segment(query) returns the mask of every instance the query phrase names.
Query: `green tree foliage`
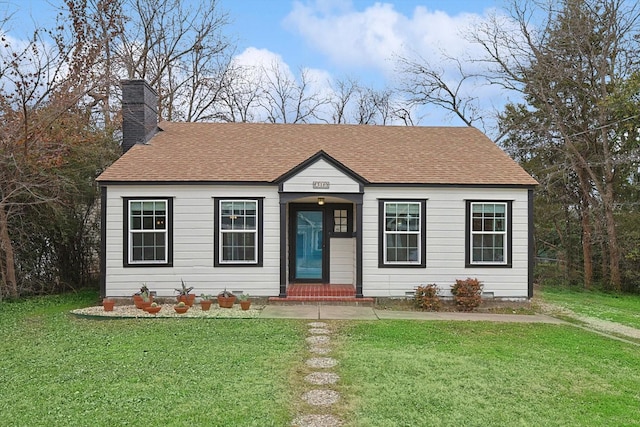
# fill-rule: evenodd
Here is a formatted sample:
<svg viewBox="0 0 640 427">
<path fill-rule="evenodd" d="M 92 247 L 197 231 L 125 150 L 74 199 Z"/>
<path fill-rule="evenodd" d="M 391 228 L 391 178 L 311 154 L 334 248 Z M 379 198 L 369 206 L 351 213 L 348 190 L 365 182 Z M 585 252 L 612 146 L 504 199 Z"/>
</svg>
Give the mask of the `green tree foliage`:
<svg viewBox="0 0 640 427">
<path fill-rule="evenodd" d="M 538 254 L 555 256 L 565 264 L 567 279 L 581 279 L 588 288 L 597 279 L 615 291 L 633 285 L 623 280 L 627 246 L 621 243 L 619 218 L 632 212 L 631 205 L 625 202 L 638 183 L 634 181 L 638 168 L 637 148 L 638 124 L 637 104 L 638 40 L 638 5 L 622 0 L 564 0 L 544 3 L 533 1 L 513 1 L 512 15 L 519 29 L 518 36 L 510 36 L 495 22 L 478 33 L 478 40 L 486 49 L 504 86 L 518 88 L 524 97 L 524 104 L 507 106 L 500 119 L 504 145 L 542 184 L 538 199 L 536 238 Z M 576 251 L 576 240 L 580 240 L 582 251 Z M 536 18 L 538 26 L 529 25 Z M 541 11 L 546 18 L 540 19 Z"/>
</svg>

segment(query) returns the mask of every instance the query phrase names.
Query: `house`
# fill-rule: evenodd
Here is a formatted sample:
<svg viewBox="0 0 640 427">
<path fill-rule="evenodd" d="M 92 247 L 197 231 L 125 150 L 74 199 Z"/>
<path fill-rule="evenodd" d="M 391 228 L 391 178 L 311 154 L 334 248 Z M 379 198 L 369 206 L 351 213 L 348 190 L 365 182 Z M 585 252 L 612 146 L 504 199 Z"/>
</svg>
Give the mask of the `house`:
<svg viewBox="0 0 640 427">
<path fill-rule="evenodd" d="M 533 190 L 537 182 L 480 131 L 470 127 L 413 127 L 313 124 L 197 123 L 156 122 L 156 94 L 143 80 L 123 81 L 123 156 L 98 177 L 102 200 L 102 294 L 110 296 L 129 296 L 145 282 L 161 296 L 172 295 L 182 279 L 199 293 L 216 293 L 225 288 L 254 295 L 286 297 L 291 283 L 352 284 L 356 297 L 405 297 L 421 284 L 436 283 L 446 296 L 454 280 L 474 277 L 483 282 L 486 296 L 510 299 L 532 298 L 532 274 Z"/>
</svg>

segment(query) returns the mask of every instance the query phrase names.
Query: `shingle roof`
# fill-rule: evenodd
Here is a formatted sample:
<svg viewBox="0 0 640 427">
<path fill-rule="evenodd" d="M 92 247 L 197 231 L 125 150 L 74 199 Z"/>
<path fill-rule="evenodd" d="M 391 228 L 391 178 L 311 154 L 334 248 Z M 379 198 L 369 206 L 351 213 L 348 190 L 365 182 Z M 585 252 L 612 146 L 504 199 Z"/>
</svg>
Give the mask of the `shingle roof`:
<svg viewBox="0 0 640 427">
<path fill-rule="evenodd" d="M 537 185 L 536 181 L 479 130 L 468 127 L 411 127 L 387 126 L 311 124 L 218 123 L 189 123 L 163 122 L 158 125 L 161 130 L 146 144 L 133 147 L 98 177 L 98 181 L 107 182 L 272 182 L 321 150 L 372 184 L 442 184 Z"/>
</svg>

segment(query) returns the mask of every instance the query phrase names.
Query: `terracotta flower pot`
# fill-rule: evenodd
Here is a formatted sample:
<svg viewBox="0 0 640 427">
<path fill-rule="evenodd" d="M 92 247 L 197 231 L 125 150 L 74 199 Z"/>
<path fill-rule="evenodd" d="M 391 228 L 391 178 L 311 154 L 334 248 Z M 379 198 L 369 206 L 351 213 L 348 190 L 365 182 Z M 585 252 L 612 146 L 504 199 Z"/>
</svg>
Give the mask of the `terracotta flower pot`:
<svg viewBox="0 0 640 427">
<path fill-rule="evenodd" d="M 240 301 L 241 309 L 244 310 L 249 310 L 249 309 L 251 305 L 251 301 L 249 300 L 242 300 L 244 301 Z"/>
<path fill-rule="evenodd" d="M 219 306 L 222 308 L 232 308 L 234 303 L 236 299 L 236 298 L 235 294 L 229 297 L 217 296 Z"/>
<path fill-rule="evenodd" d="M 156 314 L 160 311 L 162 307 L 160 306 L 150 306 L 144 308 L 145 311 L 151 314 Z"/>
<path fill-rule="evenodd" d="M 177 300 L 179 302 L 183 302 L 190 307 L 194 304 L 196 298 L 195 294 L 188 294 L 186 295 L 178 295 Z"/>
<path fill-rule="evenodd" d="M 176 305 L 175 307 L 174 305 L 174 310 L 179 314 L 183 314 L 187 312 L 189 310 L 189 306 L 185 305 L 184 306 L 180 306 Z"/>
<path fill-rule="evenodd" d="M 106 298 L 104 299 L 103 300 L 103 305 L 104 311 L 113 311 L 114 305 L 115 305 L 115 301 L 111 299 Z"/>
<path fill-rule="evenodd" d="M 142 296 L 135 294 L 137 295 L 133 295 L 133 301 L 136 307 L 137 308 L 141 309 L 143 300 Z"/>
<path fill-rule="evenodd" d="M 211 300 L 200 300 L 201 308 L 203 311 L 207 311 L 211 309 L 210 308 L 212 304 L 213 301 Z"/>
</svg>

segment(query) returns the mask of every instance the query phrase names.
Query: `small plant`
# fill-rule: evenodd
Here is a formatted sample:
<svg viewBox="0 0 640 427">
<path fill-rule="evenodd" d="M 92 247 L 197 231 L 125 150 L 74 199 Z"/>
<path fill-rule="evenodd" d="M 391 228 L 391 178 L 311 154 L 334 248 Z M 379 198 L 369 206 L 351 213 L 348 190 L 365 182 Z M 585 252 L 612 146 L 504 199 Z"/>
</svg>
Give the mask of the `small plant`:
<svg viewBox="0 0 640 427">
<path fill-rule="evenodd" d="M 205 301 L 209 301 L 213 299 L 213 296 L 209 294 L 204 294 L 204 293 L 200 295 L 201 299 Z"/>
<path fill-rule="evenodd" d="M 180 295 L 186 296 L 195 288 L 193 287 L 189 287 L 187 288 L 185 283 L 182 279 L 181 281 L 181 288 L 176 288 L 175 291 Z"/>
<path fill-rule="evenodd" d="M 415 297 L 414 301 L 417 308 L 424 310 L 431 311 L 439 311 L 442 303 L 440 298 L 438 295 L 439 289 L 436 284 L 430 284 L 426 285 L 421 285 L 416 288 Z"/>
<path fill-rule="evenodd" d="M 218 297 L 222 297 L 226 298 L 233 297 L 234 295 L 230 290 L 229 292 L 226 288 L 218 294 Z"/>
<path fill-rule="evenodd" d="M 178 307 L 182 307 L 186 306 L 186 303 L 183 301 L 179 302 L 177 305 Z"/>
<path fill-rule="evenodd" d="M 240 301 L 248 301 L 250 296 L 251 295 L 243 293 L 238 296 L 238 297 Z"/>
<path fill-rule="evenodd" d="M 141 288 L 140 289 L 139 294 L 143 299 L 143 301 L 148 302 L 150 299 L 150 292 L 146 284 L 143 284 Z"/>
<path fill-rule="evenodd" d="M 482 300 L 481 294 L 482 292 L 483 286 L 479 280 L 477 279 L 468 278 L 464 280 L 457 279 L 455 284 L 452 286 L 451 291 L 459 311 L 472 311 L 481 304 Z"/>
</svg>

